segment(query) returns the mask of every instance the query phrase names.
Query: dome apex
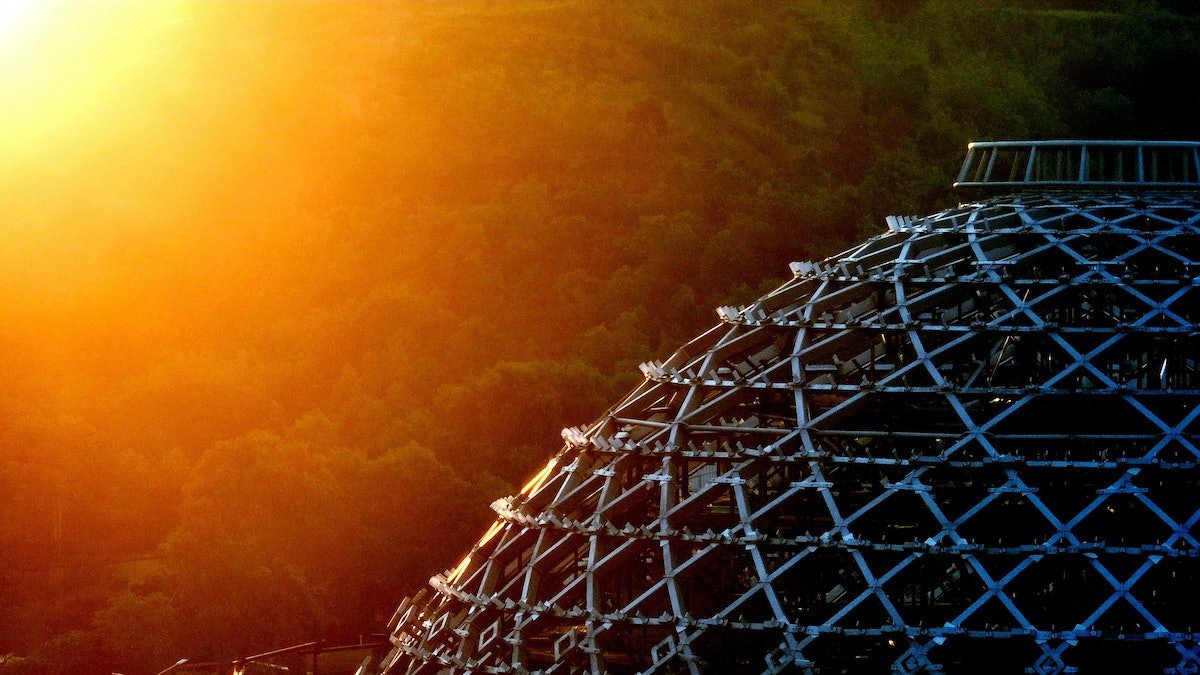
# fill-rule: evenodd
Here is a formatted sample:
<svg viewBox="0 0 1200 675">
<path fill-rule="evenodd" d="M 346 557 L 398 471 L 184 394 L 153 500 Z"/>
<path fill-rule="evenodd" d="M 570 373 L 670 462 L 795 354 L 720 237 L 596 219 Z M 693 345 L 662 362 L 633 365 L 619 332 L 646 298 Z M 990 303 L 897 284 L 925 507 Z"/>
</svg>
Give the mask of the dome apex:
<svg viewBox="0 0 1200 675">
<path fill-rule="evenodd" d="M 1200 188 L 1200 143 L 1188 141 L 1055 140 L 1051 141 L 1025 141 L 975 142 L 968 144 L 968 152 L 955 184 L 958 188 L 977 187 L 1002 190 L 1059 188 L 1108 190 L 1113 188 L 1142 189 L 1182 188 L 1192 190 Z"/>
</svg>

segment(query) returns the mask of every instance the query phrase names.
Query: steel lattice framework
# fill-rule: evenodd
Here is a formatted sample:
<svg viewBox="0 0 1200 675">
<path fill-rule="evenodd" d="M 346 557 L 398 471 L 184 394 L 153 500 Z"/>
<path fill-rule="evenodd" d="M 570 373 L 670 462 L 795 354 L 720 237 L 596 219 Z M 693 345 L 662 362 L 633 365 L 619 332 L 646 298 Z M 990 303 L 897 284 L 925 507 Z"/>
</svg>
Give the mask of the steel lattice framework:
<svg viewBox="0 0 1200 675">
<path fill-rule="evenodd" d="M 1052 190 L 1035 185 L 1033 148 L 977 145 L 959 183 L 987 184 L 992 158 L 1013 151 L 1006 181 L 1026 169 L 1024 192 L 987 198 L 920 219 L 890 218 L 888 232 L 820 263 L 793 263 L 794 279 L 747 307 L 718 309 L 722 322 L 663 361 L 642 365 L 645 381 L 592 427 L 563 430 L 565 446 L 519 494 L 494 503 L 497 520 L 458 567 L 431 579 L 431 588 L 402 604 L 392 622 L 394 649 L 382 666 L 389 673 L 719 673 L 1118 672 L 1196 673 L 1200 666 L 1200 617 L 1194 601 L 1200 574 L 1200 199 L 1194 191 L 1158 189 L 1143 171 L 1123 189 L 1088 190 L 1086 173 Z M 1149 162 L 1150 144 L 1117 146 L 1133 162 Z M 1065 144 L 1078 162 L 1087 163 L 1086 146 Z M 1176 157 L 1196 156 L 1196 147 L 1171 147 Z"/>
</svg>

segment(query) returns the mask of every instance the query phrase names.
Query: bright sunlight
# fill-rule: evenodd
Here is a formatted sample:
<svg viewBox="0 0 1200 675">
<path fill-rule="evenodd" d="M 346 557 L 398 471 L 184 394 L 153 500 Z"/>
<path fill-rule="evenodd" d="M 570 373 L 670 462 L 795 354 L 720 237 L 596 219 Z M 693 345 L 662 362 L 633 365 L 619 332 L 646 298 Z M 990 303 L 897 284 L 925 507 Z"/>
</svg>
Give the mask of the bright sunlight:
<svg viewBox="0 0 1200 675">
<path fill-rule="evenodd" d="M 179 3 L 41 2 L 0 0 L 0 150 L 9 153 L 50 152 L 56 141 L 70 142 L 80 134 L 104 133 L 105 116 L 115 112 L 105 103 L 121 99 L 121 88 L 130 84 L 125 78 L 152 59 L 156 39 L 179 17 Z"/>
<path fill-rule="evenodd" d="M 8 36 L 9 27 L 18 21 L 20 16 L 29 10 L 31 3 L 27 1 L 21 1 L 7 0 L 0 3 L 0 40 L 6 40 Z"/>
</svg>

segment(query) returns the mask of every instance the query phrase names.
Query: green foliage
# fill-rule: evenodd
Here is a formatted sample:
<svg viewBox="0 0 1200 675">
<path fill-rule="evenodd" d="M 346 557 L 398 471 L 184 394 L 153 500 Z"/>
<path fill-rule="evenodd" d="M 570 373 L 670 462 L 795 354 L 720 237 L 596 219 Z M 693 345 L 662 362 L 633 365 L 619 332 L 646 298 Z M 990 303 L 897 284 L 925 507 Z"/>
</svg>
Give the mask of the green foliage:
<svg viewBox="0 0 1200 675">
<path fill-rule="evenodd" d="M 232 657 L 318 638 L 341 640 L 383 629 L 394 604 L 462 556 L 486 525 L 488 502 L 519 484 L 557 449 L 560 427 L 588 423 L 638 380 L 637 363 L 662 356 L 713 322 L 716 305 L 751 301 L 786 275 L 790 260 L 820 258 L 880 230 L 884 215 L 927 213 L 954 201 L 949 185 L 967 140 L 1069 136 L 1198 137 L 1200 50 L 1192 4 L 1087 0 L 779 2 L 654 0 L 649 2 L 193 3 L 189 20 L 164 28 L 163 47 L 133 64 L 166 61 L 174 79 L 130 88 L 128 106 L 150 101 L 160 117 L 147 130 L 128 125 L 77 165 L 0 163 L 0 203 L 7 215 L 0 364 L 10 377 L 0 388 L 0 650 L 0 675 L 55 672 L 155 672 L 178 658 Z M 59 219 L 76 224 L 80 240 L 57 248 L 40 233 Z M 117 156 L 145 159 L 139 170 L 159 177 L 156 190 L 128 178 Z M 36 266 L 50 257 L 77 268 L 58 280 Z M 213 144 L 198 129 L 221 128 L 224 142 Z M 182 145 L 189 159 L 155 152 Z"/>
</svg>

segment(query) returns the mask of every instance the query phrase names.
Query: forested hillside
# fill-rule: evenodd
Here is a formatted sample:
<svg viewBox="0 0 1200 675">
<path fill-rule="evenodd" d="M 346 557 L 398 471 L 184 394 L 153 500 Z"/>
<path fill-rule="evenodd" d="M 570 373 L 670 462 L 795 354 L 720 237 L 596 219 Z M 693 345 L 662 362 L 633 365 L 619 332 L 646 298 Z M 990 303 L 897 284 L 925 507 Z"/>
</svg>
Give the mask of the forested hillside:
<svg viewBox="0 0 1200 675">
<path fill-rule="evenodd" d="M 597 418 L 640 378 L 637 363 L 662 356 L 715 322 L 714 306 L 747 302 L 782 281 L 792 260 L 819 259 L 881 230 L 885 215 L 927 213 L 956 203 L 950 185 L 968 140 L 1071 137 L 1200 138 L 1200 25 L 1194 3 L 1121 0 L 793 0 L 483 1 L 478 2 L 82 4 L 32 10 L 0 35 L 0 497 L 0 674 L 155 672 L 184 656 L 195 661 L 244 655 L 314 639 L 341 641 L 384 630 L 395 604 L 461 557 L 487 525 L 489 502 L 515 489 L 559 448 L 559 429 Z"/>
</svg>

